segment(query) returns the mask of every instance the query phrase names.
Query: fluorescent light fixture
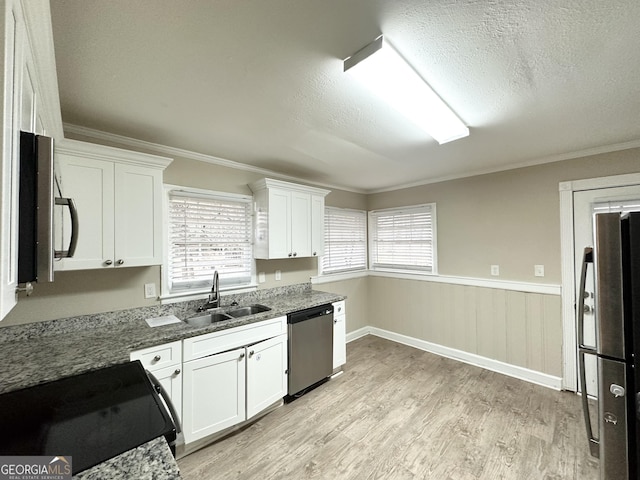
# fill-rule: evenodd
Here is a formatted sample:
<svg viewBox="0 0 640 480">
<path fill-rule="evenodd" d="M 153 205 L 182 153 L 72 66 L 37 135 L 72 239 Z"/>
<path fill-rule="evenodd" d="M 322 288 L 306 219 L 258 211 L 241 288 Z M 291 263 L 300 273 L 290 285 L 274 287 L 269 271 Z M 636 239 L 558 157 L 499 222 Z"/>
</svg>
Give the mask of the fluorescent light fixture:
<svg viewBox="0 0 640 480">
<path fill-rule="evenodd" d="M 381 35 L 370 44 L 344 60 L 344 70 L 356 78 L 393 107 L 423 129 L 440 144 L 452 141 L 469 135 L 469 130 L 459 118 L 386 40 Z"/>
</svg>

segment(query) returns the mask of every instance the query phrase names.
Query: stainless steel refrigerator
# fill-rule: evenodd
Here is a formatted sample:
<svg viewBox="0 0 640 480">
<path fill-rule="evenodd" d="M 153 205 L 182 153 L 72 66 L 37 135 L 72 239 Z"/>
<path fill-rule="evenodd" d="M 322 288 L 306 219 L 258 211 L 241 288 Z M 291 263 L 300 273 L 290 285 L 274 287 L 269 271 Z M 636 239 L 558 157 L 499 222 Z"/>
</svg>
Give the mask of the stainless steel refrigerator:
<svg viewBox="0 0 640 480">
<path fill-rule="evenodd" d="M 640 428 L 639 420 L 640 416 L 640 292 L 640 212 L 626 214 L 606 213 L 594 215 L 594 246 L 585 249 L 577 308 L 580 376 L 584 417 L 591 454 L 600 458 L 600 480 L 616 480 L 639 479 L 638 467 Z M 594 268 L 595 345 L 585 345 L 585 309 L 584 298 L 590 295 L 585 286 L 588 270 Z M 590 357 L 597 360 L 597 415 L 590 415 L 587 395 L 585 365 Z"/>
</svg>

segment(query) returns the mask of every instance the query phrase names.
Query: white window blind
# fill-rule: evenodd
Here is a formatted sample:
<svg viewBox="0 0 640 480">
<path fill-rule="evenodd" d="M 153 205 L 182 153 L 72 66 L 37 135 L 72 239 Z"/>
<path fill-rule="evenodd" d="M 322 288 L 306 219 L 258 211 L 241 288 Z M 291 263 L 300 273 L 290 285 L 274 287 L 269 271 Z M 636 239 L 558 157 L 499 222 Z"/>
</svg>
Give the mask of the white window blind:
<svg viewBox="0 0 640 480">
<path fill-rule="evenodd" d="M 252 272 L 252 230 L 251 203 L 248 198 L 196 194 L 182 191 L 169 191 L 169 287 L 171 292 L 210 287 L 214 270 L 218 270 L 220 286 L 239 286 L 251 284 Z"/>
<path fill-rule="evenodd" d="M 367 217 L 365 211 L 353 210 L 330 207 L 325 207 L 325 245 L 321 265 L 321 274 L 328 274 L 367 269 L 367 250 L 366 231 Z"/>
<path fill-rule="evenodd" d="M 373 211 L 369 213 L 370 237 L 370 268 L 374 270 L 395 270 L 416 271 L 424 273 L 436 273 L 436 219 L 435 204 L 422 205 Z"/>
</svg>

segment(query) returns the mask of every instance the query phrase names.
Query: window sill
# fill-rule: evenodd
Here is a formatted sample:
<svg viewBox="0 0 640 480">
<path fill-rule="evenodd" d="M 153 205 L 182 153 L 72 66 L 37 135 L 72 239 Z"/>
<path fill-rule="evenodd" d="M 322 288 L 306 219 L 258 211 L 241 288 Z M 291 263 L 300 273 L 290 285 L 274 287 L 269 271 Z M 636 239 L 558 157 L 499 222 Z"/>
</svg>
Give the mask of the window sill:
<svg viewBox="0 0 640 480">
<path fill-rule="evenodd" d="M 360 271 L 355 271 L 322 275 L 311 277 L 311 284 L 322 284 L 358 278 L 362 278 L 368 276 L 370 272 L 367 270 L 358 270 Z"/>
</svg>

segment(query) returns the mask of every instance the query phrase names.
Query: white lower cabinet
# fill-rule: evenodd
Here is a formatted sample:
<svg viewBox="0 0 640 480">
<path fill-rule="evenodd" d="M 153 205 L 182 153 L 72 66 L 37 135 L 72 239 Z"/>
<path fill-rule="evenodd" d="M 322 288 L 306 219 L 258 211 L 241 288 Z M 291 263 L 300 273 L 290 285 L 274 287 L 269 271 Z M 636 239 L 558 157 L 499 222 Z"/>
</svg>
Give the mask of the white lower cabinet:
<svg viewBox="0 0 640 480">
<path fill-rule="evenodd" d="M 179 417 L 182 411 L 182 386 L 183 382 L 182 367 L 182 341 L 177 341 L 170 343 L 156 346 L 132 352 L 130 355 L 130 360 L 140 360 L 144 368 L 153 374 L 153 375 L 159 382 L 169 397 Z M 181 421 L 180 417 L 177 421 Z"/>
<path fill-rule="evenodd" d="M 286 316 L 275 319 L 191 338 L 184 340 L 183 389 L 182 416 L 185 445 L 248 420 L 283 398 L 287 392 L 287 349 Z"/>
<path fill-rule="evenodd" d="M 248 420 L 282 398 L 287 394 L 287 335 L 280 336 L 264 341 L 246 348 L 247 354 L 247 371 L 246 375 L 247 391 L 247 401 L 246 406 Z"/>
<path fill-rule="evenodd" d="M 245 420 L 245 391 L 246 385 L 245 378 L 246 372 L 245 349 L 241 348 L 184 363 L 183 398 L 183 430 L 186 444 L 227 428 Z"/>
<path fill-rule="evenodd" d="M 346 321 L 345 300 L 333 303 L 334 309 L 333 354 L 333 366 L 334 370 L 343 366 L 346 362 Z"/>
</svg>

